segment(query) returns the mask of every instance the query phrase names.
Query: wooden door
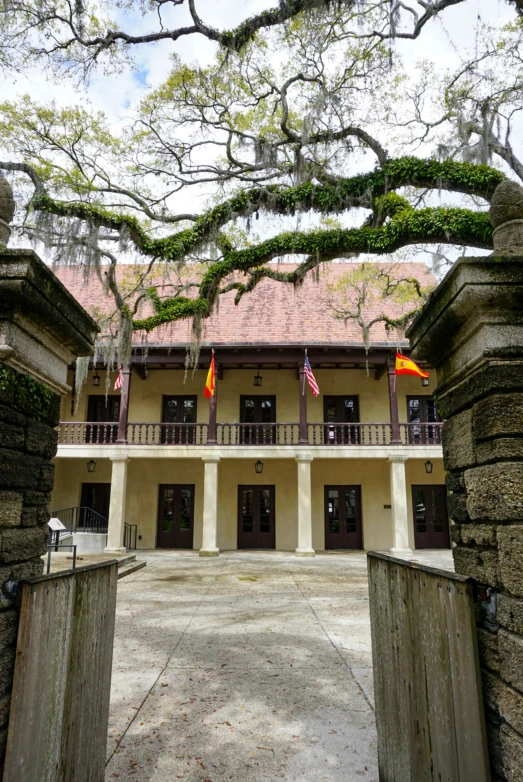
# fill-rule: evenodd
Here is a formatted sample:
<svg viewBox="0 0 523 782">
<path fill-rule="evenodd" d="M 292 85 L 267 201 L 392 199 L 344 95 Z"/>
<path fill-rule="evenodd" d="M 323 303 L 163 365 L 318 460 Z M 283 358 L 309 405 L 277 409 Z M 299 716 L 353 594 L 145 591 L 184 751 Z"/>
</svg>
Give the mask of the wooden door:
<svg viewBox="0 0 523 782">
<path fill-rule="evenodd" d="M 109 515 L 111 483 L 83 483 L 81 493 L 81 506 L 76 525 L 80 528 L 96 528 L 103 526 L 102 521 L 104 519 L 107 526 Z M 94 511 L 97 515 L 92 514 L 88 511 Z"/>
<path fill-rule="evenodd" d="M 117 439 L 121 397 L 118 395 L 111 395 L 107 396 L 99 394 L 100 395 L 89 395 L 88 402 L 87 422 L 99 422 L 106 425 L 86 427 L 86 443 L 102 443 L 113 442 Z M 107 425 L 111 423 L 115 425 Z"/>
<path fill-rule="evenodd" d="M 449 524 L 446 505 L 446 487 L 442 485 L 428 485 L 424 486 L 412 486 L 412 496 L 414 520 L 415 543 L 416 549 L 445 548 L 450 548 Z"/>
<path fill-rule="evenodd" d="M 418 443 L 439 444 L 441 441 L 441 436 L 440 427 L 433 427 L 428 424 L 440 422 L 440 418 L 435 399 L 430 395 L 421 395 L 417 396 L 407 396 L 407 422 L 413 425 L 409 427 L 409 442 L 420 444 Z"/>
<path fill-rule="evenodd" d="M 275 548 L 275 486 L 239 486 L 238 499 L 238 548 L 271 549 Z"/>
<path fill-rule="evenodd" d="M 359 423 L 359 404 L 357 396 L 324 396 L 324 420 L 326 424 L 324 435 L 324 442 L 327 444 L 350 444 L 359 442 L 359 427 L 349 425 Z"/>
<path fill-rule="evenodd" d="M 325 486 L 325 549 L 362 549 L 363 545 L 362 534 L 361 509 L 361 493 L 360 486 L 340 485 Z"/>
<path fill-rule="evenodd" d="M 276 442 L 276 428 L 270 425 L 276 423 L 276 396 L 270 396 L 252 395 L 252 396 L 240 396 L 240 410 L 241 436 L 240 441 L 244 444 L 272 444 Z"/>
<path fill-rule="evenodd" d="M 162 423 L 167 424 L 173 424 L 173 427 L 162 427 L 162 433 L 161 442 L 169 444 L 191 444 L 194 440 L 194 425 L 197 420 L 197 395 L 185 396 L 175 395 L 177 396 L 163 396 L 162 411 Z"/>
<path fill-rule="evenodd" d="M 157 534 L 157 548 L 193 548 L 194 500 L 194 485 L 159 485 L 159 500 Z"/>
</svg>

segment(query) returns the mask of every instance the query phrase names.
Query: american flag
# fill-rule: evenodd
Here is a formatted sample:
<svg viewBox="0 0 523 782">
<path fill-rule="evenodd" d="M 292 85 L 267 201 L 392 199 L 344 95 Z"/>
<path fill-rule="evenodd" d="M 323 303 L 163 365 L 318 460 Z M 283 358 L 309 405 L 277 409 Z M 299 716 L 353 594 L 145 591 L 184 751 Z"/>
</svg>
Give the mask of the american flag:
<svg viewBox="0 0 523 782">
<path fill-rule="evenodd" d="M 116 378 L 114 389 L 115 391 L 119 389 L 123 386 L 123 371 L 120 367 L 119 371 L 117 379 Z"/>
<path fill-rule="evenodd" d="M 318 396 L 320 394 L 320 390 L 313 373 L 310 364 L 307 354 L 305 354 L 304 369 L 305 375 L 311 390 L 314 396 Z"/>
</svg>

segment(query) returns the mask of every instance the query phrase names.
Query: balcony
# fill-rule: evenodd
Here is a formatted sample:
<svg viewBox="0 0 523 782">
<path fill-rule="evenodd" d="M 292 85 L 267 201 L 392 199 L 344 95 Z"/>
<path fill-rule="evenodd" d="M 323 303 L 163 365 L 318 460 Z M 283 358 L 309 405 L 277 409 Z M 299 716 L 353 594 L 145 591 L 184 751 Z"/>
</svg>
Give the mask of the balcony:
<svg viewBox="0 0 523 782">
<path fill-rule="evenodd" d="M 442 423 L 399 423 L 399 438 L 393 439 L 393 425 L 388 423 L 306 423 L 306 436 L 300 438 L 300 423 L 247 424 L 239 423 L 215 423 L 216 437 L 210 437 L 210 423 L 180 424 L 150 423 L 141 422 L 126 424 L 124 438 L 118 436 L 119 428 L 117 424 L 90 422 L 60 422 L 58 429 L 58 444 L 65 446 L 126 444 L 132 446 L 293 446 L 382 446 L 396 445 L 412 446 L 441 445 Z"/>
</svg>

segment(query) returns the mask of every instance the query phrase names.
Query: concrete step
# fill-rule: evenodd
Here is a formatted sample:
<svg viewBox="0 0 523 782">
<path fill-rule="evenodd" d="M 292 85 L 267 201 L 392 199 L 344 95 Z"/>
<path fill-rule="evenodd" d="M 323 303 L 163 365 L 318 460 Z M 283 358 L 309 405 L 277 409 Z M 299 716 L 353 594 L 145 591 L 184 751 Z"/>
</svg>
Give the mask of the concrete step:
<svg viewBox="0 0 523 782">
<path fill-rule="evenodd" d="M 126 566 L 135 561 L 136 561 L 136 554 L 129 554 L 123 557 L 119 558 L 118 559 L 118 565 L 119 569 L 120 569 Z"/>
<path fill-rule="evenodd" d="M 139 561 L 137 562 L 132 562 L 123 567 L 119 567 L 118 572 L 118 580 L 139 570 L 146 566 L 146 561 Z"/>
</svg>

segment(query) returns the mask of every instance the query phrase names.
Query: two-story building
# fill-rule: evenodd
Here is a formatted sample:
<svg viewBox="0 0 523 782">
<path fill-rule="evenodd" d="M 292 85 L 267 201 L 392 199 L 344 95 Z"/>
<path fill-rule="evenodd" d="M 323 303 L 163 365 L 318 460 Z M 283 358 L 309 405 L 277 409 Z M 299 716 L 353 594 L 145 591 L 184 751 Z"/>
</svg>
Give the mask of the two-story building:
<svg viewBox="0 0 523 782">
<path fill-rule="evenodd" d="M 380 322 L 371 328 L 371 345 L 366 351 L 358 323 L 336 319 L 327 305 L 322 275 L 317 280 L 310 276 L 297 288 L 267 279 L 235 305 L 233 292 L 221 296 L 218 309 L 204 325 L 198 370 L 184 369 L 191 324 L 177 321 L 149 333 L 145 350 L 140 334 L 130 368 L 123 373 L 123 388 L 113 391 L 117 373 L 111 374 L 109 394 L 105 390 L 105 367 L 93 366 L 80 399 L 63 398 L 52 509 L 79 526 L 104 535 L 108 524 L 107 550 L 119 550 L 135 541 L 138 548 L 196 549 L 203 555 L 217 555 L 219 551 L 243 548 L 293 551 L 306 557 L 327 549 L 373 549 L 407 552 L 417 548 L 450 547 L 441 445 L 441 427 L 432 393 L 435 377 L 395 376 L 394 363 L 396 348 L 408 353 L 408 341 L 396 339 Z M 57 276 L 88 310 L 107 306 L 101 286 L 84 280 L 81 268 L 60 268 Z M 215 351 L 216 393 L 210 400 L 203 395 L 212 347 Z M 313 396 L 303 374 L 306 349 L 321 395 Z M 407 264 L 406 272 L 426 278 L 428 270 L 422 264 Z M 329 274 L 344 274 L 348 264 L 333 264 Z"/>
</svg>

